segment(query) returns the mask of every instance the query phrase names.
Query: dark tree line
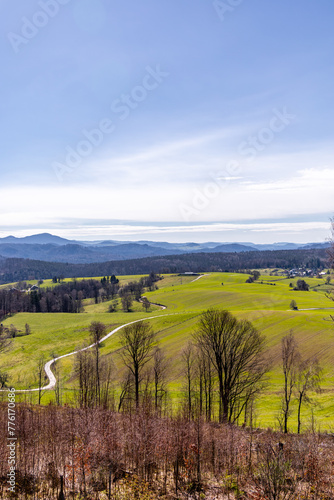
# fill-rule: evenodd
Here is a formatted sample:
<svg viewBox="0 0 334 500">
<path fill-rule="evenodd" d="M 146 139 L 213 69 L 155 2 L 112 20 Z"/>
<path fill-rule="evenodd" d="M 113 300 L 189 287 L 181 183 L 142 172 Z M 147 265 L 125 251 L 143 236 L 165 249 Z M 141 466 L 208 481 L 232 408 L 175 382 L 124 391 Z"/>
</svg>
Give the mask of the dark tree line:
<svg viewBox="0 0 334 500">
<path fill-rule="evenodd" d="M 50 279 L 55 276 L 74 277 L 85 277 L 102 276 L 106 273 L 110 275 L 121 275 L 148 274 L 152 271 L 157 274 L 177 273 L 191 271 L 197 272 L 224 271 L 228 272 L 243 271 L 247 269 L 266 268 L 280 268 L 287 269 L 305 267 L 317 270 L 321 270 L 328 265 L 328 252 L 324 249 L 300 249 L 296 250 L 258 251 L 235 253 L 208 253 L 188 254 L 172 256 L 151 257 L 118 261 L 111 261 L 103 263 L 83 264 L 67 264 L 15 258 L 7 259 L 0 259 L 0 284 L 30 279 Z"/>
<path fill-rule="evenodd" d="M 122 286 L 119 285 L 119 280 L 113 275 L 104 277 L 100 280 L 93 279 L 81 280 L 73 280 L 69 282 L 64 282 L 54 287 L 41 288 L 29 291 L 18 286 L 10 289 L 0 289 L 0 319 L 19 312 L 46 313 L 79 313 L 82 309 L 83 300 L 88 299 L 92 299 L 97 303 L 112 300 L 117 297 L 121 298 L 124 311 L 129 311 L 133 300 L 140 300 L 145 287 L 152 291 L 156 286 L 156 282 L 161 278 L 154 273 L 150 273 L 148 277 L 143 277 L 138 281 L 134 281 Z M 61 278 L 54 276 L 54 283 L 59 282 Z"/>
<path fill-rule="evenodd" d="M 24 312 L 40 313 L 41 312 L 56 313 L 60 312 L 67 313 L 79 313 L 82 309 L 82 302 L 84 299 L 91 298 L 97 303 L 101 300 L 108 300 L 117 294 L 119 288 L 117 283 L 110 283 L 102 284 L 100 280 L 90 280 L 72 281 L 67 283 L 63 283 L 52 288 L 41 288 L 30 292 L 14 288 L 0 290 L 0 317 L 5 317 L 15 313 Z"/>
</svg>

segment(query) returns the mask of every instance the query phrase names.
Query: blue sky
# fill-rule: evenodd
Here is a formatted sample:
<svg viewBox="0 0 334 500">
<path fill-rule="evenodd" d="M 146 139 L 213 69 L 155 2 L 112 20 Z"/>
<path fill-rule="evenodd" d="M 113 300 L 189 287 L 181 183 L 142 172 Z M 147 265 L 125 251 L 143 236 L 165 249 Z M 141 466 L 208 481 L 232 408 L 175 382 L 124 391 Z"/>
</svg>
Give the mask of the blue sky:
<svg viewBox="0 0 334 500">
<path fill-rule="evenodd" d="M 18 236 L 47 231 L 70 238 L 97 239 L 101 238 L 185 241 L 251 241 L 258 242 L 293 241 L 299 242 L 322 241 L 329 237 L 329 220 L 333 215 L 333 133 L 334 3 L 330 0 L 301 0 L 273 2 L 262 0 L 143 0 L 139 2 L 132 0 L 17 0 L 0 4 L 0 51 L 2 64 L 1 93 L 0 236 L 11 234 Z"/>
</svg>

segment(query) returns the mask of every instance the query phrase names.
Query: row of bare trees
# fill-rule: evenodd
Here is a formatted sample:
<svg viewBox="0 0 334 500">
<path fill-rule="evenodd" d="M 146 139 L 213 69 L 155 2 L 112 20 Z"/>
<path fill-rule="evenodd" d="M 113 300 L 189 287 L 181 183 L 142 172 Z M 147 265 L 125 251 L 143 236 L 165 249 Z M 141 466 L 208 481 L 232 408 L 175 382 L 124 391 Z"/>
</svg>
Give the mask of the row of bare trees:
<svg viewBox="0 0 334 500">
<path fill-rule="evenodd" d="M 210 422 L 214 413 L 214 407 L 218 406 L 218 417 L 220 422 L 238 422 L 242 414 L 246 414 L 265 384 L 265 376 L 270 366 L 264 354 L 265 343 L 264 338 L 249 321 L 239 321 L 227 311 L 216 309 L 210 309 L 202 315 L 191 342 L 185 347 L 182 353 L 183 376 L 186 382 L 184 391 L 189 419 L 193 419 L 198 413 Z M 166 401 L 169 363 L 164 352 L 158 344 L 156 334 L 148 321 L 136 321 L 120 330 L 119 337 L 121 347 L 119 353 L 125 371 L 121 388 L 119 410 L 134 403 L 135 409 L 139 407 L 141 398 L 152 397 L 155 408 L 161 407 L 163 401 Z M 92 351 L 85 348 L 77 353 L 75 364 L 75 372 L 79 386 L 78 400 L 81 407 L 101 405 L 101 392 L 103 387 L 103 404 L 106 404 L 107 391 L 112 385 L 114 366 L 110 357 L 105 357 L 102 364 L 99 352 L 100 342 L 105 333 L 105 326 L 98 322 L 93 322 L 90 327 L 90 336 L 93 346 Z"/>
<path fill-rule="evenodd" d="M 195 341 L 213 368 L 218 379 L 220 403 L 220 410 L 219 421 L 228 422 L 236 421 L 252 399 L 257 395 L 263 386 L 264 377 L 269 368 L 264 355 L 265 339 L 253 326 L 248 320 L 239 321 L 229 312 L 216 309 L 210 309 L 202 315 L 197 331 L 194 336 Z"/>
<path fill-rule="evenodd" d="M 238 422 L 243 414 L 246 421 L 250 409 L 266 383 L 266 374 L 269 368 L 269 364 L 264 353 L 265 343 L 264 337 L 257 331 L 249 321 L 239 321 L 228 311 L 213 308 L 203 313 L 191 341 L 184 349 L 182 354 L 185 382 L 185 392 L 189 419 L 194 418 L 194 412 L 198 412 L 209 421 L 213 418 L 215 406 L 218 406 L 218 418 L 220 422 L 229 423 Z"/>
<path fill-rule="evenodd" d="M 74 364 L 74 371 L 78 381 L 77 400 L 80 407 L 90 408 L 98 405 L 108 406 L 108 401 L 110 397 L 110 390 L 112 387 L 114 367 L 112 359 L 103 359 L 100 355 L 100 344 L 102 339 L 106 333 L 106 327 L 102 322 L 93 321 L 89 327 L 91 346 L 83 346 L 77 353 Z"/>
<path fill-rule="evenodd" d="M 183 380 L 183 400 L 189 420 L 197 419 L 198 414 L 207 421 L 216 420 L 225 423 L 243 423 L 252 425 L 254 408 L 257 399 L 267 384 L 267 373 L 271 365 L 269 356 L 265 349 L 265 339 L 248 320 L 239 321 L 227 311 L 218 309 L 209 309 L 201 316 L 191 340 L 184 348 L 181 354 L 181 376 Z M 77 400 L 80 407 L 109 406 L 114 403 L 116 389 L 118 385 L 119 399 L 118 410 L 138 409 L 141 403 L 149 399 L 154 402 L 154 409 L 162 411 L 168 402 L 168 387 L 170 380 L 170 363 L 157 340 L 156 334 L 148 321 L 136 321 L 120 330 L 119 334 L 120 348 L 117 355 L 122 365 L 122 380 L 118 380 L 116 366 L 111 355 L 101 358 L 99 349 L 101 340 L 106 331 L 105 325 L 94 321 L 90 327 L 90 339 L 94 348 L 89 349 L 85 347 L 76 355 L 74 368 L 78 386 Z M 288 433 L 288 423 L 292 413 L 292 405 L 297 406 L 298 434 L 301 430 L 303 405 L 311 402 L 311 393 L 319 391 L 322 371 L 318 360 L 314 358 L 305 359 L 301 356 L 298 345 L 292 332 L 282 339 L 281 349 L 283 378 L 282 398 L 278 418 L 282 431 Z"/>
</svg>

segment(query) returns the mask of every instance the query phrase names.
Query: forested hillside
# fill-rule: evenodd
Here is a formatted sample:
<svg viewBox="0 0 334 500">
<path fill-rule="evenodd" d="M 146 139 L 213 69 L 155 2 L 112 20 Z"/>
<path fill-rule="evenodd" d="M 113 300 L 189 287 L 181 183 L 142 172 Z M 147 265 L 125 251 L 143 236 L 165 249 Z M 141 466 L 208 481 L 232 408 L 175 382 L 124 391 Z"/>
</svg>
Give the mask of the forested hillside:
<svg viewBox="0 0 334 500">
<path fill-rule="evenodd" d="M 152 271 L 156 273 L 170 273 L 191 271 L 196 272 L 222 271 L 227 272 L 239 271 L 252 268 L 282 268 L 286 269 L 302 267 L 319 270 L 327 266 L 328 254 L 326 249 L 299 249 L 297 250 L 256 251 L 237 253 L 208 253 L 188 254 L 135 259 L 88 264 L 68 264 L 25 259 L 0 259 L 0 283 L 12 282 L 29 279 L 46 279 L 54 276 L 73 277 L 87 277 L 109 275 L 146 274 Z"/>
</svg>

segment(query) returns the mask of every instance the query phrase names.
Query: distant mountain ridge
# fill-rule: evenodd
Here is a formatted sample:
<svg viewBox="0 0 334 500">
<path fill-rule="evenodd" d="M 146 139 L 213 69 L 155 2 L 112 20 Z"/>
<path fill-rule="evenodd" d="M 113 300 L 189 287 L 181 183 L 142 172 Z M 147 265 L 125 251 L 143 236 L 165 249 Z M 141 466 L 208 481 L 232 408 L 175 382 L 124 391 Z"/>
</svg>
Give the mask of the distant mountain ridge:
<svg viewBox="0 0 334 500">
<path fill-rule="evenodd" d="M 145 240 L 128 242 L 113 240 L 91 241 L 82 241 L 70 240 L 47 233 L 43 233 L 21 238 L 9 236 L 0 239 L 0 258 L 19 258 L 66 263 L 80 264 L 97 263 L 113 260 L 117 261 L 140 258 L 200 253 L 226 253 L 271 250 L 285 250 L 326 248 L 330 246 L 330 242 L 311 243 L 300 245 L 293 243 L 256 244 L 250 243 L 223 243 L 215 242 L 195 243 L 191 242 L 183 243 L 157 242 Z"/>
<path fill-rule="evenodd" d="M 6 243 L 15 244 L 45 244 L 64 245 L 73 242 L 77 243 L 77 242 L 69 240 L 47 233 L 43 233 L 20 238 L 11 235 L 0 239 L 0 244 Z"/>
</svg>

